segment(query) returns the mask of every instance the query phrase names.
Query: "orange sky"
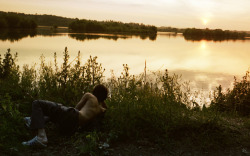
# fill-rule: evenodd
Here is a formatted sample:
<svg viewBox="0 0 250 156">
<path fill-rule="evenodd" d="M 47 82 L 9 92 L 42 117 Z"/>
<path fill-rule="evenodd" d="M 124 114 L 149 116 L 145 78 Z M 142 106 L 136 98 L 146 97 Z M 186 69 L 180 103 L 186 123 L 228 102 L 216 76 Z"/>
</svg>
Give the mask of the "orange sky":
<svg viewBox="0 0 250 156">
<path fill-rule="evenodd" d="M 159 26 L 169 26 L 181 28 L 192 27 L 201 28 L 205 28 L 207 27 L 213 29 L 217 28 L 233 30 L 245 30 L 250 31 L 250 0 L 177 0 L 0 0 L 0 11 L 4 11 L 19 12 L 33 14 L 50 14 L 67 17 L 80 18 L 96 20 L 112 20 L 126 22 L 132 22 L 141 23 Z"/>
</svg>

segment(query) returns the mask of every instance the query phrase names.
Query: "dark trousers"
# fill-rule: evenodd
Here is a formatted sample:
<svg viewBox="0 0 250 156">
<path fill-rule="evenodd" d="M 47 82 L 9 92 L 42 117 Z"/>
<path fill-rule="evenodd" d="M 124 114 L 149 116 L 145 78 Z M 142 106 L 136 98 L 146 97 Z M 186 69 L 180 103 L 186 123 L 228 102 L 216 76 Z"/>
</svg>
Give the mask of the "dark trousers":
<svg viewBox="0 0 250 156">
<path fill-rule="evenodd" d="M 75 131 L 76 129 L 77 131 L 79 120 L 79 112 L 75 108 L 62 106 L 62 105 L 57 103 L 48 101 L 40 100 L 34 100 L 32 104 L 31 124 L 31 129 L 41 129 L 45 127 L 46 120 L 49 118 L 49 122 L 50 121 L 58 125 L 60 129 L 64 132 L 70 133 Z"/>
</svg>

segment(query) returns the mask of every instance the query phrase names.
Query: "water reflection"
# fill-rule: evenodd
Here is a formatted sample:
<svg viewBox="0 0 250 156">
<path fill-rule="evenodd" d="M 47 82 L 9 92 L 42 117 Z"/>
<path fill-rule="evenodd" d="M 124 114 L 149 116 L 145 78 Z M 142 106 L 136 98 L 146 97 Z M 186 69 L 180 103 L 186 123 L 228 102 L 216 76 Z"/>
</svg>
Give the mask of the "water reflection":
<svg viewBox="0 0 250 156">
<path fill-rule="evenodd" d="M 1 29 L 0 32 L 1 30 L 0 36 L 0 40 L 4 41 L 8 41 L 13 42 L 21 40 L 22 38 L 29 37 L 33 37 L 37 35 L 37 31 L 35 30 L 19 29 L 11 29 L 13 30 L 5 29 Z"/>
<path fill-rule="evenodd" d="M 30 37 L 43 36 L 50 36 L 48 37 L 56 36 L 60 36 L 67 31 L 63 30 L 53 30 L 49 28 L 45 28 L 41 27 L 43 28 L 33 29 L 0 29 L 0 40 L 5 41 L 10 41 L 11 43 L 19 41 L 24 38 Z"/>
<path fill-rule="evenodd" d="M 209 37 L 205 38 L 201 36 L 184 36 L 185 40 L 190 41 L 200 41 L 204 40 L 209 41 L 219 42 L 226 41 L 236 41 L 238 40 L 245 41 L 246 39 L 247 38 L 243 39 L 238 39 L 236 38 L 228 39 L 224 37 Z"/>
<path fill-rule="evenodd" d="M 82 41 L 87 40 L 92 40 L 92 39 L 96 40 L 102 38 L 112 40 L 118 41 L 116 40 L 121 39 L 130 39 L 134 36 L 139 36 L 140 38 L 140 39 L 144 40 L 148 38 L 153 41 L 154 39 L 155 41 L 157 36 L 156 34 L 152 35 L 139 34 L 135 35 L 123 34 L 124 35 L 118 34 L 105 34 L 89 33 L 70 33 L 72 34 L 68 34 L 68 36 L 74 39 Z"/>
<path fill-rule="evenodd" d="M 68 34 L 68 36 L 72 38 L 80 41 L 89 40 L 96 40 L 102 38 L 111 40 L 115 40 L 115 41 L 119 39 L 117 38 L 124 39 L 133 38 L 130 36 L 120 35 L 104 34 L 88 34 L 80 33 L 78 34 Z"/>
<path fill-rule="evenodd" d="M 119 39 L 131 39 L 133 36 L 138 37 L 143 40 L 150 39 L 148 40 L 155 41 L 157 38 L 157 34 L 162 36 L 164 36 L 170 38 L 175 38 L 180 36 L 185 38 L 184 39 L 187 41 L 194 41 L 192 42 L 199 41 L 197 42 L 204 41 L 212 41 L 216 42 L 229 41 L 238 41 L 240 40 L 244 42 L 245 41 L 249 41 L 250 39 L 250 38 L 240 39 L 228 39 L 221 37 L 209 38 L 209 37 L 205 39 L 203 37 L 199 36 L 183 36 L 183 34 L 179 33 L 161 32 L 159 32 L 156 34 L 110 34 L 90 33 L 70 33 L 67 27 L 60 27 L 56 29 L 51 29 L 53 28 L 45 26 L 43 27 L 39 27 L 35 30 L 16 29 L 12 30 L 6 29 L 1 29 L 0 32 L 0 40 L 5 41 L 7 40 L 11 42 L 20 41 L 22 38 L 40 36 L 51 36 L 49 37 L 67 35 L 71 38 L 81 41 L 90 40 L 96 40 L 102 38 L 116 41 Z"/>
<path fill-rule="evenodd" d="M 139 35 L 135 35 L 138 36 L 143 40 L 147 39 L 148 37 L 150 41 L 151 39 L 152 41 L 156 40 L 157 36 L 157 34 L 148 34 L 150 35 L 145 34 L 141 34 Z"/>
<path fill-rule="evenodd" d="M 203 71 L 187 70 L 180 69 L 176 70 L 170 71 L 170 73 L 174 73 L 178 75 L 182 75 L 183 79 L 181 80 L 185 81 L 189 81 L 190 86 L 192 89 L 197 91 L 201 90 L 206 91 L 213 91 L 220 85 L 222 85 L 223 89 L 227 90 L 225 89 L 232 87 L 234 78 L 235 75 L 230 75 L 232 74 L 214 72 L 214 73 Z M 241 77 L 239 76 L 238 76 L 239 78 Z M 242 74 L 244 74 L 243 72 Z"/>
<path fill-rule="evenodd" d="M 60 36 L 67 35 L 72 38 L 80 41 L 91 40 L 96 40 L 102 38 L 112 40 L 118 41 L 116 40 L 120 39 L 129 39 L 133 37 L 131 36 L 137 36 L 141 39 L 143 40 L 148 39 L 153 41 L 156 40 L 157 36 L 157 34 L 153 34 L 149 35 L 145 34 L 107 34 L 87 33 L 69 33 L 69 32 L 68 28 L 64 27 L 61 27 L 57 29 L 53 29 L 49 27 L 40 27 L 34 30 L 20 29 L 1 29 L 0 32 L 0 40 L 4 41 L 8 41 L 12 42 L 19 41 L 23 38 L 29 37 L 42 36 L 47 36 L 51 37 L 56 36 Z"/>
</svg>

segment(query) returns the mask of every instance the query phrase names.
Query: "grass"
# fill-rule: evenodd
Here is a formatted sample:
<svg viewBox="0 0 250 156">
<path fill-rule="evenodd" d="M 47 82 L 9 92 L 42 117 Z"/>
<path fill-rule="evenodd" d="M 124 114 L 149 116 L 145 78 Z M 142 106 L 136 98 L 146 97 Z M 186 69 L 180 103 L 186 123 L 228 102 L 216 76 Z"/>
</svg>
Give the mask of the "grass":
<svg viewBox="0 0 250 156">
<path fill-rule="evenodd" d="M 133 151 L 131 145 L 142 145 L 144 152 L 153 147 L 163 152 L 177 155 L 185 152 L 189 152 L 197 151 L 201 152 L 222 151 L 229 149 L 241 150 L 240 147 L 248 148 L 250 145 L 248 141 L 250 138 L 250 121 L 245 109 L 250 96 L 249 83 L 249 71 L 242 81 L 235 80 L 234 88 L 226 93 L 221 92 L 220 86 L 215 93 L 211 108 L 192 106 L 192 101 L 187 100 L 190 94 L 188 90 L 184 92 L 178 75 L 169 75 L 167 70 L 162 74 L 158 75 L 153 82 L 146 81 L 146 72 L 138 76 L 130 75 L 128 65 L 123 65 L 124 69 L 119 77 L 112 76 L 104 82 L 103 77 L 104 70 L 101 64 L 97 62 L 97 57 L 90 57 L 87 62 L 83 65 L 80 59 L 80 52 L 74 63 L 68 63 L 69 57 L 67 48 L 65 48 L 64 55 L 64 63 L 59 67 L 55 53 L 54 57 L 55 59 L 54 64 L 45 64 L 45 57 L 42 57 L 39 71 L 36 71 L 34 67 L 24 66 L 21 71 L 16 64 L 17 55 L 12 55 L 8 49 L 3 59 L 0 56 L 0 103 L 0 120 L 0 135 L 0 152 L 16 155 L 26 154 L 29 152 L 37 152 L 41 155 L 111 155 L 119 151 L 118 146 L 125 143 L 123 153 L 127 147 L 129 151 Z M 110 91 L 110 98 L 107 100 L 108 110 L 105 115 L 102 127 L 89 131 L 80 131 L 71 136 L 65 136 L 58 134 L 55 127 L 50 124 L 46 127 L 49 139 L 49 148 L 40 150 L 27 149 L 19 145 L 22 141 L 30 139 L 31 135 L 24 127 L 22 118 L 30 114 L 32 100 L 37 99 L 44 99 L 59 102 L 69 106 L 74 106 L 82 96 L 82 91 L 87 92 L 92 90 L 93 86 L 100 83 L 106 84 Z"/>
</svg>

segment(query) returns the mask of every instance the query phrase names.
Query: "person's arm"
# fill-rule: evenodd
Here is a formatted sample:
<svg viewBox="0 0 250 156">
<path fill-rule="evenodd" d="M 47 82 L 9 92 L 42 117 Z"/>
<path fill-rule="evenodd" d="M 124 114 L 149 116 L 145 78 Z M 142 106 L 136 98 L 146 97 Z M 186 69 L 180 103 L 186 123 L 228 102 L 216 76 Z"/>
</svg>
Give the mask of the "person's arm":
<svg viewBox="0 0 250 156">
<path fill-rule="evenodd" d="M 101 102 L 100 106 L 101 110 L 101 111 L 104 115 L 107 109 L 107 106 L 105 102 Z"/>
<path fill-rule="evenodd" d="M 83 108 L 89 98 L 90 94 L 89 96 L 90 93 L 85 93 L 82 98 L 75 107 L 75 109 L 80 110 L 81 110 L 82 106 Z"/>
</svg>

